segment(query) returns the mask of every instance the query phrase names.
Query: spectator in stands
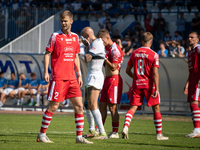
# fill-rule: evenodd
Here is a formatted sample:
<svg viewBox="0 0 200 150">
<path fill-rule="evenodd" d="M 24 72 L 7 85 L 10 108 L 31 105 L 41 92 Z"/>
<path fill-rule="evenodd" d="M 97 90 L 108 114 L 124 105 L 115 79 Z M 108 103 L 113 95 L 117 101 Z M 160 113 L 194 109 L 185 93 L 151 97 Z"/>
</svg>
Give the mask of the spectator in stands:
<svg viewBox="0 0 200 150">
<path fill-rule="evenodd" d="M 11 80 L 8 80 L 7 88 L 4 89 L 1 94 L 0 105 L 0 107 L 2 107 L 6 101 L 7 97 L 9 96 L 10 92 L 17 88 L 18 84 L 18 80 L 16 79 L 15 78 L 15 73 L 11 73 Z"/>
<path fill-rule="evenodd" d="M 98 24 L 100 28 L 101 29 L 105 29 L 106 25 L 106 13 L 107 12 L 103 11 L 101 16 L 100 16 L 98 20 Z"/>
<path fill-rule="evenodd" d="M 17 17 L 18 16 L 20 7 L 21 7 L 19 1 L 20 0 L 14 0 L 12 4 L 11 3 L 11 7 L 14 12 L 14 15 L 15 13 Z"/>
<path fill-rule="evenodd" d="M 160 46 L 160 50 L 158 52 L 159 56 L 164 57 L 168 57 L 168 51 L 165 47 L 165 44 L 162 42 L 161 41 L 159 48 Z"/>
<path fill-rule="evenodd" d="M 44 79 L 40 81 L 40 84 L 38 88 L 37 95 L 37 100 L 36 98 L 37 101 L 35 105 L 36 106 L 40 106 L 40 95 L 45 96 L 47 97 L 45 98 L 47 98 L 49 83 L 50 82 L 46 82 Z"/>
<path fill-rule="evenodd" d="M 26 13 L 26 31 L 27 31 L 34 27 L 34 14 L 29 11 L 31 10 L 27 10 Z"/>
<path fill-rule="evenodd" d="M 112 25 L 110 21 L 110 18 L 106 18 L 106 27 L 105 27 L 109 32 L 111 36 L 112 34 Z"/>
<path fill-rule="evenodd" d="M 123 12 L 123 16 L 121 20 L 118 20 L 118 22 L 123 22 L 123 20 L 128 13 L 132 11 L 133 7 L 131 3 L 127 0 L 124 0 L 120 8 L 120 12 Z"/>
<path fill-rule="evenodd" d="M 144 33 L 144 29 L 140 29 L 139 33 L 140 35 L 141 38 Z"/>
<path fill-rule="evenodd" d="M 20 35 L 24 33 L 25 32 L 26 18 L 24 10 L 22 10 L 21 9 L 20 14 L 19 16 L 15 22 L 17 24 L 18 30 L 18 35 Z"/>
<path fill-rule="evenodd" d="M 113 7 L 112 3 L 109 2 L 109 0 L 103 0 L 102 7 L 103 7 L 103 11 L 109 12 Z"/>
<path fill-rule="evenodd" d="M 120 30 L 116 29 L 113 36 L 112 37 L 112 41 L 117 41 L 115 40 L 120 39 L 121 41 L 121 36 L 119 35 L 119 31 Z"/>
<path fill-rule="evenodd" d="M 54 0 L 53 7 L 55 10 L 62 10 L 64 7 L 64 3 L 60 1 L 62 0 L 56 0 L 55 2 Z M 48 8 L 48 7 L 47 6 L 47 8 Z"/>
<path fill-rule="evenodd" d="M 181 42 L 181 46 L 182 46 L 186 49 L 188 46 L 187 42 L 185 41 L 187 40 L 182 40 Z"/>
<path fill-rule="evenodd" d="M 134 50 L 140 47 L 141 47 L 142 43 L 141 45 L 141 41 L 139 41 L 139 39 L 137 35 L 135 35 L 134 34 L 132 43 Z"/>
<path fill-rule="evenodd" d="M 18 106 L 23 104 L 23 100 L 25 100 L 21 98 L 22 92 L 26 90 L 25 89 L 29 88 L 28 87 L 29 79 L 25 77 L 27 76 L 24 75 L 24 73 L 20 73 L 19 75 L 19 79 L 18 88 L 10 92 L 9 96 L 10 96 L 13 100 L 16 94 L 18 96 L 17 105 Z"/>
<path fill-rule="evenodd" d="M 81 11 L 86 12 L 90 11 L 90 5 L 89 0 L 88 1 L 86 0 L 81 0 L 81 4 L 82 2 L 81 7 Z M 86 19 L 86 20 L 90 21 L 89 20 L 91 16 L 92 15 L 88 13 L 84 14 L 86 13 L 82 14 L 87 16 Z"/>
<path fill-rule="evenodd" d="M 28 89 L 24 90 L 22 93 L 22 98 L 24 98 L 26 94 L 30 94 L 31 102 L 27 105 L 32 106 L 34 105 L 34 96 L 38 91 L 39 89 L 38 88 L 40 84 L 40 80 L 38 79 L 37 78 L 36 74 L 35 73 L 31 73 L 30 75 L 32 79 L 33 80 L 30 80 L 28 87 Z M 37 95 L 37 100 L 38 98 L 39 97 L 41 97 Z"/>
<path fill-rule="evenodd" d="M 145 19 L 145 24 L 146 32 L 151 32 L 153 35 L 154 31 L 154 26 L 153 28 L 154 23 L 154 19 L 152 17 L 152 13 L 148 13 L 148 17 L 149 18 Z"/>
<path fill-rule="evenodd" d="M 169 41 L 173 38 L 170 36 L 170 32 L 168 31 L 167 31 L 166 30 L 164 38 L 164 42 Z"/>
<path fill-rule="evenodd" d="M 182 47 L 180 43 L 177 44 L 177 49 L 176 54 L 177 52 L 177 57 L 185 57 L 185 48 L 183 46 Z"/>
<path fill-rule="evenodd" d="M 4 76 L 4 72 L 2 70 L 0 73 L 0 94 L 1 96 L 1 92 L 5 89 L 7 84 L 7 80 Z"/>
<path fill-rule="evenodd" d="M 130 30 L 130 28 L 127 28 L 125 33 L 124 34 L 123 38 L 125 38 L 127 35 L 129 39 L 131 39 L 133 35 Z"/>
<path fill-rule="evenodd" d="M 188 11 L 191 12 L 191 7 L 196 6 L 197 6 L 197 8 L 200 12 L 200 5 L 199 0 L 191 0 L 191 2 L 188 2 L 187 5 Z"/>
<path fill-rule="evenodd" d="M 175 57 L 177 54 L 177 46 L 179 43 L 173 40 L 169 41 L 166 41 L 165 43 L 168 48 L 170 58 L 171 57 Z"/>
<path fill-rule="evenodd" d="M 134 25 L 132 30 L 135 35 L 136 33 L 136 31 L 140 31 L 140 29 L 142 29 L 141 25 L 138 21 L 135 26 Z"/>
<path fill-rule="evenodd" d="M 98 20 L 100 15 L 100 13 L 103 9 L 101 4 L 98 0 L 94 0 L 96 1 L 92 4 L 92 8 L 93 14 L 95 14 L 96 19 Z"/>
<path fill-rule="evenodd" d="M 185 29 L 186 19 L 184 17 L 184 13 L 182 12 L 181 11 L 180 16 L 179 20 L 178 18 L 176 22 L 177 30 L 183 38 L 184 40 L 185 34 Z"/>
<path fill-rule="evenodd" d="M 30 2 L 27 0 L 23 0 L 23 3 L 21 7 L 25 10 L 29 9 L 31 6 L 30 7 Z"/>
<path fill-rule="evenodd" d="M 37 0 L 32 0 L 30 3 L 30 7 L 33 8 L 37 8 L 39 4 L 38 4 Z"/>
<path fill-rule="evenodd" d="M 116 40 L 116 44 L 118 44 L 118 46 L 122 49 L 123 49 L 122 42 L 121 43 L 121 38 L 117 38 Z"/>
<path fill-rule="evenodd" d="M 132 39 L 128 38 L 126 40 L 127 45 L 123 48 L 123 55 L 126 56 L 130 56 L 133 50 L 133 46 L 132 45 L 131 40 Z"/>
<path fill-rule="evenodd" d="M 175 31 L 174 33 L 174 37 L 172 37 L 172 41 L 173 40 L 177 42 L 181 43 L 182 39 L 183 39 L 181 35 L 180 36 L 178 31 Z"/>
<path fill-rule="evenodd" d="M 158 42 L 160 38 L 161 39 L 163 40 L 164 39 L 165 25 L 165 19 L 163 18 L 161 13 L 158 13 L 158 17 L 155 21 L 154 23 L 155 39 L 157 43 L 158 46 L 159 44 Z"/>
<path fill-rule="evenodd" d="M 72 4 L 71 2 L 72 10 L 73 11 L 75 12 L 72 14 L 76 14 L 77 15 L 77 19 L 80 20 L 81 15 L 78 13 L 74 13 L 82 10 L 81 5 L 81 4 L 80 0 L 75 0 Z"/>
<path fill-rule="evenodd" d="M 80 49 L 79 56 L 84 56 L 85 54 L 85 46 L 82 41 L 80 37 L 79 38 Z"/>
<path fill-rule="evenodd" d="M 200 17 L 197 15 L 199 15 L 197 11 L 195 14 L 195 18 L 192 19 L 191 25 L 192 27 L 192 31 L 194 31 L 198 33 L 199 35 L 200 33 Z"/>
</svg>

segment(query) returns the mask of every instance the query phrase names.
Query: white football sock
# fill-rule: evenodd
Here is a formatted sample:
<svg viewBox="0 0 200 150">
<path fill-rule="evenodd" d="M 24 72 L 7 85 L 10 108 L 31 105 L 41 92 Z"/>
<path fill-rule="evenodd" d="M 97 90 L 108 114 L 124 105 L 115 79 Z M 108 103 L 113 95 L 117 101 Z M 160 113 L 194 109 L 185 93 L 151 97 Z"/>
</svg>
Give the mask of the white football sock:
<svg viewBox="0 0 200 150">
<path fill-rule="evenodd" d="M 194 132 L 195 131 L 198 133 L 200 133 L 200 128 L 194 128 Z"/>
<path fill-rule="evenodd" d="M 37 102 L 38 105 L 40 102 L 40 94 L 37 94 L 36 96 Z"/>
<path fill-rule="evenodd" d="M 33 103 L 34 102 L 34 98 L 31 98 L 31 103 Z"/>
<path fill-rule="evenodd" d="M 69 104 L 70 100 L 70 99 L 65 100 L 68 102 L 65 104 Z"/>
<path fill-rule="evenodd" d="M 18 99 L 17 102 L 20 103 L 20 99 Z"/>
<path fill-rule="evenodd" d="M 93 110 L 92 112 L 95 122 L 99 129 L 100 134 L 101 133 L 105 133 L 105 131 L 102 121 L 102 117 L 100 112 L 99 109 L 95 109 L 97 110 Z"/>
<path fill-rule="evenodd" d="M 21 98 L 21 103 L 23 103 L 24 99 L 25 98 Z"/>
<path fill-rule="evenodd" d="M 94 131 L 95 130 L 94 119 L 92 114 L 90 110 L 86 110 L 86 115 L 89 126 L 89 130 Z"/>
</svg>

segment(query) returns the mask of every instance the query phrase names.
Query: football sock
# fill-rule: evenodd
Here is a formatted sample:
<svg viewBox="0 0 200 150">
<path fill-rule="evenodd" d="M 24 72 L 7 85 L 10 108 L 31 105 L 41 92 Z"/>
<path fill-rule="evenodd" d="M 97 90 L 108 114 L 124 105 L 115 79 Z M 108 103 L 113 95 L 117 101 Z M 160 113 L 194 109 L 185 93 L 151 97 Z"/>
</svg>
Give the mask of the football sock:
<svg viewBox="0 0 200 150">
<path fill-rule="evenodd" d="M 92 131 L 96 130 L 95 129 L 94 124 L 94 119 L 92 114 L 90 110 L 86 110 L 86 115 L 89 126 L 89 130 Z"/>
<path fill-rule="evenodd" d="M 65 99 L 62 103 L 64 106 L 66 101 L 66 100 Z"/>
<path fill-rule="evenodd" d="M 34 98 L 31 98 L 31 102 L 33 105 L 34 99 Z"/>
<path fill-rule="evenodd" d="M 37 102 L 38 105 L 40 102 L 40 94 L 37 94 L 36 96 Z"/>
<path fill-rule="evenodd" d="M 13 102 L 14 103 L 16 103 L 16 99 L 14 97 Z"/>
<path fill-rule="evenodd" d="M 68 102 L 65 104 L 69 104 L 70 100 L 70 99 L 65 100 Z"/>
<path fill-rule="evenodd" d="M 18 98 L 17 103 L 20 103 L 20 99 L 19 100 Z"/>
<path fill-rule="evenodd" d="M 41 127 L 40 132 L 41 135 L 43 132 L 43 135 L 45 135 L 44 132 L 45 134 L 47 129 L 48 128 L 52 118 L 53 114 L 53 113 L 47 110 L 46 110 L 43 116 Z"/>
<path fill-rule="evenodd" d="M 79 114 L 75 113 L 75 118 L 76 130 L 77 138 L 81 138 L 82 136 L 83 129 L 84 125 L 84 118 L 83 114 Z"/>
<path fill-rule="evenodd" d="M 118 132 L 119 122 L 112 122 L 112 126 L 113 132 Z"/>
<path fill-rule="evenodd" d="M 96 124 L 98 127 L 100 133 L 105 133 L 105 130 L 103 125 L 101 113 L 100 113 L 99 109 L 95 109 L 97 110 L 93 110 L 92 113 L 93 116 Z"/>
<path fill-rule="evenodd" d="M 25 98 L 21 98 L 21 105 L 23 103 L 24 99 Z"/>
<path fill-rule="evenodd" d="M 126 128 L 128 130 L 130 124 L 133 116 L 134 114 L 135 113 L 131 110 L 128 110 L 125 116 L 124 128 Z"/>
<path fill-rule="evenodd" d="M 158 134 L 161 134 L 162 132 L 162 120 L 161 113 L 159 112 L 154 112 L 154 122 L 156 130 L 157 135 Z"/>
<path fill-rule="evenodd" d="M 200 119 L 200 111 L 198 105 L 199 104 L 196 104 L 190 103 L 191 113 L 192 111 L 193 120 L 194 130 L 200 133 L 199 129 Z"/>
</svg>

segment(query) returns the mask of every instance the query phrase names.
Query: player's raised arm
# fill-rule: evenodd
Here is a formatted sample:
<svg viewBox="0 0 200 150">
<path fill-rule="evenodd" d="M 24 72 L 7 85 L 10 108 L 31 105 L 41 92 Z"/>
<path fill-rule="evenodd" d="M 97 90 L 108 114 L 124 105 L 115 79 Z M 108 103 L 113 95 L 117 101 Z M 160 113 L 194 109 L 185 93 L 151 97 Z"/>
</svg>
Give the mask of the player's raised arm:
<svg viewBox="0 0 200 150">
<path fill-rule="evenodd" d="M 80 67 L 80 62 L 78 54 L 78 52 L 75 56 L 75 63 L 74 61 L 75 65 L 75 68 L 78 75 L 78 82 L 80 86 L 81 87 L 83 83 L 82 78 Z"/>
<path fill-rule="evenodd" d="M 49 82 L 49 76 L 48 71 L 49 61 L 51 53 L 52 52 L 46 51 L 45 55 L 44 56 L 44 78 L 46 82 Z"/>
<path fill-rule="evenodd" d="M 117 69 L 118 63 L 112 63 L 107 59 L 105 59 L 105 63 L 107 64 L 110 69 L 110 70 L 115 71 Z"/>
</svg>

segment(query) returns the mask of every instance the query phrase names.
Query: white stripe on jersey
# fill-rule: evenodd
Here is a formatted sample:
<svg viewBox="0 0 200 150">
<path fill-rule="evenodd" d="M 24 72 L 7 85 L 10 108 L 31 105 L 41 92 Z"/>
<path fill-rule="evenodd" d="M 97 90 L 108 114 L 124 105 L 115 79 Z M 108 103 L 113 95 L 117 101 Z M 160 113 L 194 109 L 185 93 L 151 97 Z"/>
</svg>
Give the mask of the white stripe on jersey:
<svg viewBox="0 0 200 150">
<path fill-rule="evenodd" d="M 196 90 L 196 95 L 195 100 L 198 101 L 199 95 L 199 93 L 200 91 L 198 87 Z"/>
</svg>

